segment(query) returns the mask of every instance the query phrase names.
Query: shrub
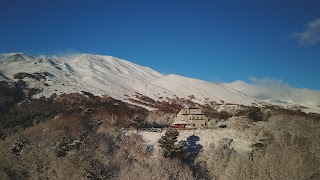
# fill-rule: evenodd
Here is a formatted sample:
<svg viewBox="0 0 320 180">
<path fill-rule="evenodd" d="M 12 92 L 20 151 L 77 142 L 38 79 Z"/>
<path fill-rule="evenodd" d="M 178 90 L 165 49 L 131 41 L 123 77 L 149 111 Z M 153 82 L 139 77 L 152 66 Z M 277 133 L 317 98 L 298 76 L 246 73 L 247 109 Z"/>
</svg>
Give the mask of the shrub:
<svg viewBox="0 0 320 180">
<path fill-rule="evenodd" d="M 20 156 L 20 153 L 25 146 L 27 142 L 27 139 L 25 137 L 21 137 L 21 138 L 18 139 L 20 140 L 15 141 L 13 145 L 10 148 L 11 154 L 18 156 Z"/>
<path fill-rule="evenodd" d="M 5 140 L 8 135 L 7 133 L 3 132 L 0 130 L 0 139 Z"/>
<path fill-rule="evenodd" d="M 245 111 L 241 109 L 237 109 L 235 114 L 236 116 L 240 116 L 245 115 Z"/>
<path fill-rule="evenodd" d="M 29 99 L 33 97 L 32 96 L 39 92 L 39 89 L 34 88 L 30 88 L 32 89 L 29 89 L 27 95 Z"/>
<path fill-rule="evenodd" d="M 221 111 L 219 114 L 219 119 L 224 119 L 225 120 L 229 118 L 231 116 L 225 111 Z"/>
<path fill-rule="evenodd" d="M 263 114 L 260 108 L 256 107 L 251 107 L 249 112 L 248 114 L 248 118 L 256 122 L 259 121 L 263 121 Z"/>
<path fill-rule="evenodd" d="M 69 139 L 65 137 L 62 137 L 57 146 L 55 150 L 55 153 L 57 157 L 62 157 L 66 156 L 68 151 L 70 150 L 70 146 L 69 145 L 72 141 Z"/>
<path fill-rule="evenodd" d="M 89 162 L 86 166 L 85 170 L 86 172 L 86 178 L 91 180 L 99 180 L 110 179 L 114 178 L 120 169 L 119 167 L 111 165 L 110 166 L 106 166 L 100 161 L 95 159 L 90 161 Z"/>
<path fill-rule="evenodd" d="M 222 128 L 226 128 L 226 125 L 225 124 L 221 124 L 217 127 Z"/>
</svg>

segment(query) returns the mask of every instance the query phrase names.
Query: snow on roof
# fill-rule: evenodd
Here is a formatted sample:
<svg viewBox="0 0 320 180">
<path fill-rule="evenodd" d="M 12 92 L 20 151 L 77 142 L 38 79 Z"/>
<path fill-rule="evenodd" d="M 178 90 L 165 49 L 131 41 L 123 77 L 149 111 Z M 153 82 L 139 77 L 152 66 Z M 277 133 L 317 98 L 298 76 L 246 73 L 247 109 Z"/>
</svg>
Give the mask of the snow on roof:
<svg viewBox="0 0 320 180">
<path fill-rule="evenodd" d="M 191 122 L 189 121 L 178 121 L 171 124 L 174 124 L 172 125 L 181 124 L 191 124 Z"/>
</svg>

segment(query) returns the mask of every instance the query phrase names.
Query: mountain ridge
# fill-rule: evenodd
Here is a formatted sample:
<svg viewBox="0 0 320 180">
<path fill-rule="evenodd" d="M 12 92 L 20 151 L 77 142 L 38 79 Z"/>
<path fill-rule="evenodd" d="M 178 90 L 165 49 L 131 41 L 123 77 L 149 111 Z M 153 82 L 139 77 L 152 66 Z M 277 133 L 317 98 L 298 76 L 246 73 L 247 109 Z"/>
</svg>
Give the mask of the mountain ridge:
<svg viewBox="0 0 320 180">
<path fill-rule="evenodd" d="M 29 88 L 39 89 L 33 97 L 38 98 L 42 96 L 48 97 L 55 93 L 57 94 L 80 93 L 84 91 L 100 96 L 106 95 L 119 100 L 125 101 L 130 103 L 130 99 L 138 100 L 137 94 L 150 98 L 156 101 L 163 101 L 184 99 L 200 105 L 221 104 L 229 104 L 250 106 L 254 104 L 260 106 L 264 104 L 246 93 L 243 89 L 239 89 L 234 83 L 223 83 L 217 84 L 193 78 L 186 77 L 174 74 L 165 75 L 154 70 L 128 61 L 111 56 L 107 56 L 90 54 L 79 54 L 62 57 L 54 56 L 48 57 L 43 56 L 35 58 L 23 53 L 6 53 L 0 63 L 0 72 L 3 76 L 16 82 L 21 81 L 25 81 Z M 36 79 L 31 78 L 39 74 L 44 77 Z M 20 76 L 24 74 L 29 77 Z"/>
</svg>

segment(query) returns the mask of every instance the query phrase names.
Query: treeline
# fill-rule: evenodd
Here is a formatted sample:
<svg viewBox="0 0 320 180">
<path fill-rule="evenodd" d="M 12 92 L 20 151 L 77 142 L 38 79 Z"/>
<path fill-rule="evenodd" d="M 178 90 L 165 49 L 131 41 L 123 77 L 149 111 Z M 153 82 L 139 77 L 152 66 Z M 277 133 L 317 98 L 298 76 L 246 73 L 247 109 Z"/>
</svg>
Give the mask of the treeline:
<svg viewBox="0 0 320 180">
<path fill-rule="evenodd" d="M 62 114 L 79 113 L 89 113 L 89 111 L 99 114 L 110 114 L 115 117 L 117 117 L 117 121 L 114 122 L 116 126 L 127 127 L 130 123 L 130 119 L 137 114 L 146 114 L 147 110 L 137 106 L 129 105 L 109 97 L 98 97 L 86 92 L 82 94 L 77 93 L 60 95 L 59 97 L 55 94 L 48 98 L 43 97 L 38 99 L 33 99 L 26 97 L 22 88 L 17 84 L 1 81 L 0 84 L 0 132 L 4 132 L 9 133 L 32 126 L 44 121 L 54 118 L 54 117 Z"/>
</svg>

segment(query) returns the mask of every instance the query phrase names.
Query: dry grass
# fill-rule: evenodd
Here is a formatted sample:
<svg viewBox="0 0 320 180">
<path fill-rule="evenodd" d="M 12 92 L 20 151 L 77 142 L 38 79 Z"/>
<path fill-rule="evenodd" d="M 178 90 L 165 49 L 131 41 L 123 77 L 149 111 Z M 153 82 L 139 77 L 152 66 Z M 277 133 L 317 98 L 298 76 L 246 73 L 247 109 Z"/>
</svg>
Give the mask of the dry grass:
<svg viewBox="0 0 320 180">
<path fill-rule="evenodd" d="M 61 137 L 67 137 L 70 139 L 77 139 L 81 133 L 86 130 L 82 123 L 86 118 L 77 113 L 73 113 L 60 116 L 54 119 L 43 122 L 35 126 L 27 128 L 12 135 L 4 141 L 0 141 L 0 179 L 89 179 L 89 177 L 99 179 L 150 179 L 151 176 L 154 179 L 172 179 L 173 176 L 177 179 L 194 179 L 190 170 L 187 166 L 175 161 L 169 162 L 165 160 L 158 162 L 150 159 L 151 152 L 147 151 L 147 146 L 143 144 L 140 136 L 136 134 L 128 136 L 123 135 L 118 129 L 108 123 L 109 121 L 104 122 L 96 128 L 93 128 L 88 137 L 84 140 L 79 149 L 72 149 L 63 157 L 56 157 L 55 150 Z M 10 153 L 10 147 L 19 137 L 24 137 L 29 141 L 21 151 L 20 156 L 16 156 Z M 90 121 L 93 119 L 86 119 Z"/>
<path fill-rule="evenodd" d="M 109 98 L 101 98 L 95 97 L 87 98 L 77 94 L 60 97 L 55 103 L 51 103 L 52 107 L 61 105 L 59 111 L 52 112 L 46 120 L 41 119 L 30 126 L 21 127 L 16 131 L 12 131 L 6 139 L 0 141 L 0 179 L 95 179 L 211 179 L 300 179 L 309 179 L 313 180 L 320 179 L 320 116 L 313 114 L 309 115 L 299 112 L 292 112 L 284 110 L 275 110 L 267 121 L 254 122 L 243 116 L 230 118 L 226 121 L 228 132 L 237 132 L 249 142 L 250 148 L 240 150 L 234 143 L 241 143 L 241 141 L 231 141 L 232 135 L 210 146 L 204 146 L 203 152 L 199 153 L 195 161 L 182 163 L 178 161 L 165 159 L 160 156 L 153 156 L 140 136 L 134 133 L 126 136 L 119 127 L 125 127 L 135 116 L 144 114 L 147 112 L 139 108 L 129 106 Z M 79 148 L 69 148 L 65 156 L 57 157 L 55 151 L 62 137 L 68 138 L 71 142 L 82 139 Z M 26 144 L 20 152 L 20 157 L 10 153 L 10 148 L 21 138 L 26 139 Z M 149 119 L 154 119 L 160 122 L 165 122 L 166 117 L 170 117 L 170 113 L 160 112 L 149 114 Z M 26 112 L 26 109 L 22 110 L 17 107 L 16 111 Z M 41 101 L 43 106 L 48 101 Z"/>
<path fill-rule="evenodd" d="M 228 141 L 221 141 L 218 146 L 212 146 L 210 151 L 208 149 L 206 154 L 207 158 L 206 166 L 212 179 L 218 179 L 288 179 L 320 179 L 320 130 L 320 119 L 298 115 L 285 115 L 277 114 L 269 118 L 268 122 L 261 122 L 253 123 L 249 121 L 238 121 L 230 127 L 241 131 L 252 139 L 251 151 L 235 151 L 232 146 L 228 145 Z"/>
</svg>

